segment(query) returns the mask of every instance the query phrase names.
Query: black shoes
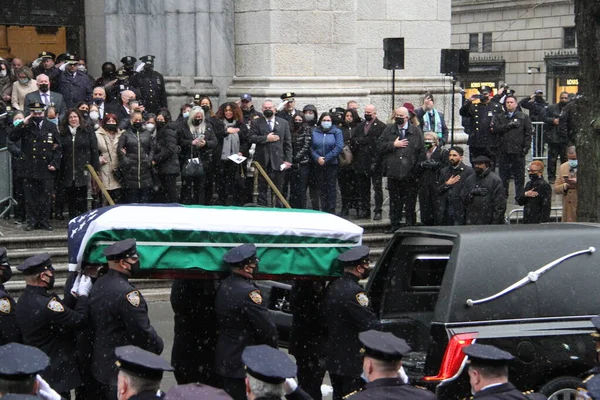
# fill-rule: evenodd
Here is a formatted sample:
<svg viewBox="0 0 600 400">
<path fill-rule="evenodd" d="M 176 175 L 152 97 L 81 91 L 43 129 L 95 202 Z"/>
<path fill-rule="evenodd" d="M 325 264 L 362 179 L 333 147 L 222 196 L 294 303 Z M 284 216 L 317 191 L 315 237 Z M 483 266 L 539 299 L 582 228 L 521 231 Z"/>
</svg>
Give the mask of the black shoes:
<svg viewBox="0 0 600 400">
<path fill-rule="evenodd" d="M 380 211 L 376 211 L 374 214 L 373 219 L 375 221 L 383 220 L 382 219 L 382 213 Z"/>
</svg>

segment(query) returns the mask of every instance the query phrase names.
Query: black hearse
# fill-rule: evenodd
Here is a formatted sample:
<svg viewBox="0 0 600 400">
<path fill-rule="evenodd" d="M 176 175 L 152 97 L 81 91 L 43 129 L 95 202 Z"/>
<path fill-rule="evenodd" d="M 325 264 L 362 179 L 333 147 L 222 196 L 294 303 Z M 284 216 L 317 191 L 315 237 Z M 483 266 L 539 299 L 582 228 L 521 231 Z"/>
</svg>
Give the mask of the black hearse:
<svg viewBox="0 0 600 400">
<path fill-rule="evenodd" d="M 385 329 L 408 341 L 414 351 L 403 360 L 405 370 L 417 383 L 437 392 L 439 399 L 453 399 L 465 397 L 470 390 L 462 348 L 474 342 L 494 345 L 512 353 L 517 359 L 509 369 L 510 379 L 519 389 L 540 391 L 547 396 L 562 394 L 577 387 L 585 373 L 595 365 L 596 355 L 594 344 L 589 335 L 594 330 L 589 318 L 600 313 L 600 256 L 595 251 L 600 245 L 600 226 L 588 224 L 546 224 L 510 226 L 423 227 L 398 230 L 387 246 L 367 285 L 369 297 Z"/>
</svg>

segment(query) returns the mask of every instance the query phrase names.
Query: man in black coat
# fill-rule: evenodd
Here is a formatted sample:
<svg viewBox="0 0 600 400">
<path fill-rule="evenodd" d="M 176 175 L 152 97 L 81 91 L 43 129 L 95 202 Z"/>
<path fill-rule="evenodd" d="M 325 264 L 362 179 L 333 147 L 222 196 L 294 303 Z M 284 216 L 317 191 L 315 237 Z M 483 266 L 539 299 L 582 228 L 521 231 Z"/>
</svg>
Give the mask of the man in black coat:
<svg viewBox="0 0 600 400">
<path fill-rule="evenodd" d="M 438 220 L 441 225 L 465 225 L 465 207 L 461 196 L 464 185 L 466 181 L 474 172 L 472 168 L 463 163 L 464 150 L 460 147 L 451 147 L 448 155 L 450 165 L 443 168 L 439 173 L 437 193 L 439 197 L 439 209 Z"/>
<path fill-rule="evenodd" d="M 344 265 L 344 272 L 343 276 L 331 282 L 326 290 L 323 308 L 323 314 L 328 330 L 328 339 L 326 347 L 326 366 L 329 373 L 333 389 L 333 400 L 340 400 L 348 394 L 361 388 L 364 383 L 361 377 L 362 369 L 362 358 L 360 354 L 361 345 L 357 335 L 361 332 L 371 329 L 380 329 L 381 325 L 375 314 L 369 306 L 369 299 L 362 286 L 358 283 L 360 279 L 367 279 L 371 271 L 369 254 L 370 250 L 367 246 L 358 246 L 339 255 L 338 260 Z"/>
<path fill-rule="evenodd" d="M 439 203 L 439 199 L 437 195 L 438 181 L 438 176 L 441 169 L 448 164 L 448 151 L 440 147 L 437 135 L 433 132 L 428 132 L 424 134 L 425 146 L 427 150 L 423 156 L 423 158 L 419 163 L 419 200 L 421 223 L 426 226 L 432 226 L 440 224 L 438 217 Z"/>
<path fill-rule="evenodd" d="M 30 257 L 16 268 L 25 275 L 27 285 L 24 292 L 18 300 L 16 316 L 18 325 L 23 336 L 23 343 L 38 348 L 46 353 L 50 358 L 50 368 L 41 375 L 56 391 L 66 398 L 69 391 L 78 387 L 82 384 L 77 361 L 76 344 L 76 332 L 85 327 L 88 295 L 92 285 L 91 279 L 81 279 L 76 294 L 77 298 L 75 310 L 70 309 L 55 293 L 49 291 L 54 287 L 54 271 L 49 253 L 44 253 Z"/>
<path fill-rule="evenodd" d="M 529 117 L 532 122 L 544 122 L 544 115 L 546 114 L 548 105 L 547 101 L 544 99 L 542 90 L 538 89 L 529 97 L 524 98 L 517 103 L 520 108 L 529 110 Z M 544 152 L 544 139 L 540 131 L 535 131 L 533 137 L 534 157 L 542 157 Z M 537 127 L 541 129 L 541 126 Z"/>
<path fill-rule="evenodd" d="M 143 70 L 130 78 L 130 85 L 139 89 L 141 96 L 138 100 L 141 100 L 147 112 L 156 114 L 160 108 L 168 108 L 164 77 L 161 73 L 154 71 L 154 64 L 155 56 L 151 55 L 147 55 L 140 58 L 140 61 L 144 63 Z"/>
<path fill-rule="evenodd" d="M 412 399 L 435 400 L 436 396 L 425 389 L 408 385 L 400 374 L 402 366 L 401 358 L 412 350 L 405 341 L 388 332 L 380 332 L 371 330 L 359 333 L 359 339 L 363 346 L 364 351 L 363 374 L 367 382 L 363 388 L 346 397 L 352 400 L 373 399 L 394 400 Z"/>
<path fill-rule="evenodd" d="M 7 255 L 6 248 L 0 246 L 0 346 L 13 342 L 18 343 L 22 341 L 21 335 L 17 324 L 16 315 L 16 302 L 8 293 L 4 287 L 4 283 L 10 280 L 12 276 L 12 271 Z"/>
<path fill-rule="evenodd" d="M 548 146 L 548 156 L 547 175 L 549 184 L 554 184 L 556 177 L 556 164 L 559 157 L 560 159 L 560 164 L 567 162 L 567 148 L 568 138 L 560 128 L 560 119 L 563 113 L 563 110 L 569 102 L 569 96 L 568 92 L 561 92 L 559 103 L 547 107 L 543 116 L 543 120 L 545 124 L 545 139 Z"/>
<path fill-rule="evenodd" d="M 244 121 L 248 128 L 250 128 L 250 124 L 252 120 L 257 119 L 263 115 L 255 109 L 252 103 L 252 96 L 248 93 L 244 93 L 240 98 L 239 103 L 243 113 Z"/>
<path fill-rule="evenodd" d="M 217 292 L 215 306 L 217 317 L 218 338 L 215 361 L 215 367 L 217 374 L 221 376 L 224 390 L 235 400 L 244 400 L 246 395 L 244 378 L 246 374 L 242 360 L 242 353 L 247 346 L 264 344 L 276 348 L 278 336 L 276 327 L 263 300 L 261 292 L 252 280 L 258 269 L 258 259 L 256 255 L 256 247 L 252 244 L 244 244 L 230 250 L 223 259 L 232 269 L 232 273 L 222 282 Z"/>
<path fill-rule="evenodd" d="M 249 143 L 256 143 L 256 148 L 254 158 L 264 169 L 277 188 L 281 191 L 283 186 L 283 169 L 288 169 L 291 165 L 293 152 L 292 149 L 291 136 L 288 122 L 284 119 L 274 115 L 274 109 L 272 100 L 265 100 L 262 105 L 263 117 L 252 120 L 249 132 Z M 263 205 L 267 205 L 267 199 L 268 185 L 265 179 L 260 176 L 258 191 L 259 189 L 258 204 Z"/>
<path fill-rule="evenodd" d="M 404 106 L 395 110 L 395 122 L 387 127 L 380 138 L 380 151 L 383 156 L 383 176 L 386 176 L 390 198 L 390 209 L 391 231 L 399 230 L 403 207 L 405 212 L 406 225 L 413 226 L 417 223 L 415 210 L 418 191 L 418 164 L 423 158 L 425 151 L 423 134 L 419 128 L 409 122 L 409 112 Z"/>
<path fill-rule="evenodd" d="M 37 84 L 39 90 L 27 94 L 24 101 L 25 105 L 25 115 L 30 114 L 29 104 L 36 103 L 43 103 L 46 107 L 51 106 L 55 107 L 57 113 L 57 117 L 62 118 L 66 110 L 66 105 L 61 94 L 50 90 L 51 86 L 51 81 L 48 76 L 44 74 L 41 74 L 36 77 Z"/>
<path fill-rule="evenodd" d="M 523 194 L 518 199 L 518 204 L 524 206 L 523 223 L 540 223 L 549 222 L 550 218 L 552 197 L 553 193 L 551 185 L 543 179 L 543 173 L 544 165 L 542 161 L 536 160 L 531 163 L 528 168 L 530 181 L 526 184 Z"/>
<path fill-rule="evenodd" d="M 515 199 L 517 199 L 523 194 L 525 162 L 525 157 L 531 148 L 532 128 L 531 122 L 528 116 L 517 110 L 517 99 L 513 96 L 508 95 L 505 100 L 506 114 L 495 115 L 493 121 L 494 129 L 493 133 L 498 137 L 498 159 L 499 175 L 502 181 L 504 188 L 506 197 L 508 197 L 508 187 L 510 178 L 514 178 L 515 194 Z"/>
<path fill-rule="evenodd" d="M 461 196 L 466 208 L 466 225 L 504 224 L 504 214 L 506 210 L 506 197 L 503 185 L 501 180 L 490 168 L 491 161 L 486 156 L 481 156 L 473 160 L 473 165 L 475 173 L 467 178 L 464 184 Z"/>
<path fill-rule="evenodd" d="M 23 165 L 24 187 L 28 223 L 25 229 L 29 231 L 38 228 L 49 230 L 53 230 L 48 221 L 50 213 L 51 198 L 55 173 L 59 166 L 62 153 L 62 149 L 57 126 L 44 117 L 44 105 L 40 103 L 34 103 L 29 106 L 31 113 L 9 133 L 9 139 L 13 142 L 21 142 L 21 154 L 24 159 Z"/>
<path fill-rule="evenodd" d="M 137 252 L 135 239 L 127 239 L 115 243 L 105 248 L 104 253 L 107 259 L 109 268 L 108 272 L 97 280 L 90 294 L 88 311 L 94 338 L 94 347 L 92 357 L 92 372 L 102 391 L 106 400 L 115 399 L 117 391 L 117 372 L 115 350 L 118 346 L 134 345 L 157 354 L 162 353 L 164 346 L 163 341 L 152 326 L 148 317 L 148 307 L 140 291 L 129 282 L 129 278 L 138 276 L 140 269 L 140 261 Z"/>
<path fill-rule="evenodd" d="M 93 87 L 92 82 L 87 74 L 78 71 L 77 66 L 79 59 L 73 55 L 69 55 L 68 59 L 66 60 L 67 66 L 65 70 L 57 77 L 57 86 L 56 90 L 63 96 L 67 109 L 76 107 L 79 102 L 83 102 L 90 103 L 92 99 L 92 95 Z"/>
<path fill-rule="evenodd" d="M 373 220 L 381 220 L 383 198 L 381 157 L 378 148 L 379 139 L 387 125 L 377 118 L 377 112 L 375 106 L 371 104 L 365 106 L 364 119 L 357 127 L 354 133 L 350 139 L 350 144 L 353 154 L 352 168 L 354 168 L 356 181 L 355 193 L 358 193 L 359 205 L 358 217 L 362 219 L 371 218 L 371 213 L 370 207 L 371 201 L 371 183 L 373 188 L 375 203 Z"/>
</svg>

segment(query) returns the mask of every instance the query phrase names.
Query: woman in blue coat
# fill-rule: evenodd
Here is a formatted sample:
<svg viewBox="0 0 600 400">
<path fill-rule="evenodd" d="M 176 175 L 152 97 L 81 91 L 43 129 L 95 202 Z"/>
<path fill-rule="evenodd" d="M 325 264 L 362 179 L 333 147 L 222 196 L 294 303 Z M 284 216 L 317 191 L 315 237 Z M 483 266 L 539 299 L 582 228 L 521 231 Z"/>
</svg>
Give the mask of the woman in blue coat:
<svg viewBox="0 0 600 400">
<path fill-rule="evenodd" d="M 312 134 L 312 142 L 311 153 L 315 163 L 315 171 L 321 199 L 321 210 L 333 214 L 335 213 L 338 163 L 338 157 L 343 148 L 343 133 L 339 128 L 333 125 L 333 119 L 331 113 L 325 112 L 320 117 L 317 125 Z"/>
</svg>

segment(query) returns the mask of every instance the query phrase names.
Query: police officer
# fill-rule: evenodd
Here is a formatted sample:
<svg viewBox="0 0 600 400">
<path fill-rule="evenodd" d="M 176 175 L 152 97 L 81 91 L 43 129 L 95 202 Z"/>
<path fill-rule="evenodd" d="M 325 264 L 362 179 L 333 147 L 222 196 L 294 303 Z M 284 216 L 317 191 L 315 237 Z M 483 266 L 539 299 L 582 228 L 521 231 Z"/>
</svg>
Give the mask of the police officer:
<svg viewBox="0 0 600 400">
<path fill-rule="evenodd" d="M 293 119 L 295 115 L 301 113 L 301 111 L 295 108 L 295 98 L 296 94 L 293 92 L 285 92 L 280 97 L 282 101 L 277 109 L 276 117 L 282 118 L 286 120 L 291 127 L 293 124 Z"/>
<path fill-rule="evenodd" d="M 16 125 L 9 135 L 9 139 L 13 142 L 21 141 L 21 153 L 24 160 L 24 188 L 26 203 L 26 211 L 28 222 L 25 230 L 30 231 L 38 228 L 53 231 L 48 221 L 50 213 L 51 197 L 53 190 L 53 180 L 60 163 L 62 151 L 57 125 L 49 121 L 44 115 L 45 105 L 39 102 L 29 103 L 30 115 Z"/>
<path fill-rule="evenodd" d="M 140 261 L 137 251 L 135 239 L 127 239 L 115 243 L 105 248 L 104 253 L 108 261 L 109 271 L 97 280 L 90 295 L 89 304 L 89 312 L 94 340 L 94 348 L 92 356 L 92 371 L 95 379 L 102 389 L 105 399 L 115 399 L 117 390 L 117 372 L 115 364 L 116 358 L 114 351 L 117 346 L 134 345 L 157 354 L 162 353 L 164 346 L 163 341 L 152 326 L 148 317 L 148 307 L 141 293 L 129 282 L 129 278 L 137 276 L 140 270 Z"/>
<path fill-rule="evenodd" d="M 358 246 L 346 251 L 338 256 L 338 260 L 343 264 L 344 272 L 342 277 L 330 283 L 326 290 L 324 306 L 324 315 L 328 330 L 328 340 L 326 348 L 326 367 L 329 372 L 334 392 L 332 396 L 334 400 L 342 399 L 345 395 L 361 388 L 365 382 L 361 379 L 362 367 L 362 361 L 360 353 L 361 345 L 358 338 L 358 333 L 371 329 L 380 329 L 380 323 L 374 313 L 369 307 L 369 299 L 363 289 L 358 282 L 362 279 L 367 279 L 371 271 L 369 255 L 370 251 L 369 246 Z"/>
<path fill-rule="evenodd" d="M 139 89 L 142 97 L 139 97 L 147 112 L 155 114 L 162 108 L 168 108 L 165 86 L 164 76 L 154 70 L 154 64 L 155 56 L 151 55 L 147 55 L 140 58 L 140 61 L 144 63 L 142 71 L 130 78 L 130 85 Z"/>
<path fill-rule="evenodd" d="M 257 273 L 259 260 L 256 255 L 256 246 L 252 244 L 244 244 L 230 250 L 223 258 L 224 262 L 230 266 L 232 272 L 221 284 L 217 291 L 216 302 L 217 325 L 219 333 L 216 351 L 215 364 L 216 371 L 222 377 L 223 389 L 235 400 L 244 400 L 246 396 L 244 380 L 245 374 L 242 356 L 243 349 L 251 345 L 265 344 L 276 348 L 278 337 L 276 327 L 263 300 L 261 292 L 252 280 Z"/>
<path fill-rule="evenodd" d="M 349 399 L 355 400 L 370 399 L 436 399 L 435 395 L 427 390 L 408 385 L 400 373 L 402 357 L 412 350 L 405 341 L 388 332 L 370 330 L 359 333 L 359 339 L 363 346 L 361 350 L 364 356 L 363 367 L 363 376 L 367 382 L 365 386 L 354 394 L 346 397 Z"/>
<path fill-rule="evenodd" d="M 49 253 L 43 253 L 28 258 L 16 268 L 24 274 L 27 286 L 18 301 L 16 315 L 18 325 L 23 337 L 23 342 L 28 345 L 34 346 L 45 352 L 50 358 L 50 366 L 42 375 L 54 389 L 66 398 L 69 391 L 78 387 L 82 384 L 77 362 L 75 339 L 77 331 L 84 328 L 86 324 L 86 310 L 88 297 L 92 284 L 90 277 L 81 278 L 76 292 L 77 298 L 75 309 L 71 309 L 61 300 L 59 296 L 51 291 L 54 286 L 54 270 Z"/>
<path fill-rule="evenodd" d="M 39 54 L 38 58 L 41 58 L 41 64 L 37 67 L 33 69 L 34 76 L 36 77 L 41 74 L 47 75 L 51 83 L 51 87 L 55 85 L 58 77 L 62 71 L 55 66 L 55 61 L 56 55 L 51 52 L 44 51 Z"/>
<path fill-rule="evenodd" d="M 108 103 L 105 112 L 119 115 L 117 110 L 122 104 L 122 95 L 126 90 L 130 90 L 135 94 L 135 98 L 138 99 L 142 96 L 138 89 L 133 87 L 130 83 L 130 79 L 125 70 L 120 69 L 116 72 L 115 79 L 105 86 L 105 90 Z"/>
<path fill-rule="evenodd" d="M 159 390 L 164 371 L 174 371 L 169 363 L 161 357 L 157 355 L 132 345 L 117 347 L 115 350 L 116 360 L 116 365 L 119 369 L 118 376 L 118 399 L 123 400 L 134 399 L 138 400 L 155 399 L 159 399 L 164 396 Z"/>
<path fill-rule="evenodd" d="M 126 75 L 130 78 L 137 74 L 134 67 L 137 60 L 135 57 L 131 56 L 125 56 L 120 60 L 123 65 L 122 65 L 121 69 L 125 71 Z"/>
<path fill-rule="evenodd" d="M 47 387 L 41 388 L 36 376 L 44 371 L 49 366 L 50 361 L 47 355 L 39 349 L 31 346 L 15 343 L 10 343 L 0 347 L 0 382 L 0 396 L 3 400 L 18 399 L 25 400 L 43 398 L 36 395 L 39 390 L 45 390 L 47 394 L 51 394 Z M 51 395 L 57 395 L 53 390 Z M 49 398 L 58 398 L 56 397 L 46 397 Z"/>
<path fill-rule="evenodd" d="M 0 247 L 0 345 L 3 345 L 12 342 L 18 343 L 22 341 L 20 332 L 18 328 L 16 317 L 16 303 L 13 298 L 9 295 L 4 287 L 4 283 L 10 280 L 12 276 L 12 270 L 8 258 L 6 248 Z"/>
<path fill-rule="evenodd" d="M 481 86 L 479 96 L 475 95 L 465 101 L 464 105 L 460 108 L 460 114 L 462 117 L 469 118 L 472 127 L 467 144 L 469 145 L 470 159 L 472 160 L 482 155 L 491 159 L 491 169 L 494 170 L 496 162 L 497 141 L 491 130 L 493 118 L 496 114 L 503 114 L 504 110 L 498 102 L 491 100 L 491 88 L 488 86 Z M 473 103 L 478 97 L 480 101 L 477 103 Z"/>
</svg>

